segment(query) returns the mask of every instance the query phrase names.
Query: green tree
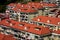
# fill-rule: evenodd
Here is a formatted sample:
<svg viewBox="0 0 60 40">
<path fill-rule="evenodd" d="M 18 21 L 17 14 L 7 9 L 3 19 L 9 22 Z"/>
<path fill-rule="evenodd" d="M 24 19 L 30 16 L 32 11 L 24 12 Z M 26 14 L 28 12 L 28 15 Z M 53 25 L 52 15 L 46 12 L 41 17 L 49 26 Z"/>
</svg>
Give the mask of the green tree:
<svg viewBox="0 0 60 40">
<path fill-rule="evenodd" d="M 6 8 L 6 5 L 0 5 L 0 12 L 5 12 Z"/>
</svg>

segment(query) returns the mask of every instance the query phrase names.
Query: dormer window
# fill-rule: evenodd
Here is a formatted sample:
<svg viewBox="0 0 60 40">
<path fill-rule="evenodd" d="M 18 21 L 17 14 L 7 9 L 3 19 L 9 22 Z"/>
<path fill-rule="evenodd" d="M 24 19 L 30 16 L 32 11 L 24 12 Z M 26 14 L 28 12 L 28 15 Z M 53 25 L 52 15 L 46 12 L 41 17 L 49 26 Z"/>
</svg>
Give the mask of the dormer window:
<svg viewBox="0 0 60 40">
<path fill-rule="evenodd" d="M 35 30 L 39 31 L 40 29 L 41 31 L 41 28 L 35 27 Z"/>
<path fill-rule="evenodd" d="M 40 21 L 39 17 L 37 20 Z"/>
<path fill-rule="evenodd" d="M 19 26 L 24 26 L 24 24 L 19 24 Z"/>
<path fill-rule="evenodd" d="M 50 23 L 50 20 L 47 20 L 47 23 Z"/>
</svg>

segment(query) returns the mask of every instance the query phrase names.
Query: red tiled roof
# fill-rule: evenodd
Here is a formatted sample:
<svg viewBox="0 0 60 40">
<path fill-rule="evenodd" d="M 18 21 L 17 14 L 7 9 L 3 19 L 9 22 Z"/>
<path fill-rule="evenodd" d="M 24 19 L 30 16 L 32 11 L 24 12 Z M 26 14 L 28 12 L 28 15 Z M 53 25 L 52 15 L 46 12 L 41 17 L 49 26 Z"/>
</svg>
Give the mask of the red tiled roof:
<svg viewBox="0 0 60 40">
<path fill-rule="evenodd" d="M 26 10 L 24 9 L 26 13 L 33 13 L 38 11 L 34 9 L 30 9 L 30 8 Z M 22 10 L 22 12 L 23 12 L 23 11 Z"/>
<path fill-rule="evenodd" d="M 54 4 L 51 3 L 47 5 L 50 7 L 56 7 L 58 5 Z"/>
<path fill-rule="evenodd" d="M 1 34 L 0 32 L 0 40 L 15 40 L 17 39 L 13 38 L 13 35 L 9 35 Z"/>
<path fill-rule="evenodd" d="M 34 21 L 46 23 L 56 25 L 58 25 L 58 22 L 60 22 L 60 18 L 49 17 L 45 16 L 39 16 L 32 19 Z M 49 23 L 47 22 L 49 19 L 50 22 Z M 39 18 L 40 21 L 38 21 Z"/>
<path fill-rule="evenodd" d="M 4 40 L 3 39 L 5 35 L 0 33 L 0 40 Z"/>
<path fill-rule="evenodd" d="M 31 6 L 27 4 L 22 4 L 21 7 L 26 8 L 31 8 Z"/>
<path fill-rule="evenodd" d="M 20 3 L 16 4 L 16 7 L 21 7 L 21 5 L 23 4 Z"/>
<path fill-rule="evenodd" d="M 30 2 L 27 4 L 33 7 L 38 9 L 42 9 L 44 7 L 42 6 L 41 5 L 39 2 Z M 38 4 L 38 5 L 37 6 L 37 4 Z"/>
<path fill-rule="evenodd" d="M 46 27 L 38 26 L 34 24 L 31 24 L 23 22 L 19 22 L 12 20 L 6 19 L 4 21 L 3 19 L 0 23 L 2 23 L 0 25 L 4 25 L 5 26 L 14 28 L 20 30 L 29 32 L 40 35 L 49 34 L 50 33 L 50 29 Z M 9 20 L 10 23 L 6 23 L 8 22 L 6 21 Z M 12 23 L 13 25 L 12 26 L 9 24 Z M 26 28 L 28 29 L 25 29 Z M 37 31 L 37 29 L 38 29 L 38 30 Z"/>
<path fill-rule="evenodd" d="M 39 2 L 41 3 L 37 2 L 30 2 L 26 4 L 16 3 L 11 3 L 7 6 L 13 6 L 17 7 L 18 8 L 22 7 L 25 8 L 29 8 L 33 7 L 39 9 L 43 8 L 44 6 L 53 7 L 54 7 L 58 5 L 51 3 Z M 37 4 L 38 4 L 38 5 L 37 6 Z M 15 5 L 16 5 L 17 6 L 15 6 Z"/>
<path fill-rule="evenodd" d="M 37 9 L 41 9 L 46 6 L 51 7 L 55 7 L 56 5 L 57 4 L 47 3 L 41 2 L 43 3 L 35 2 L 30 2 L 26 4 L 16 3 L 12 3 L 7 6 L 13 6 L 15 7 L 11 10 L 18 11 L 19 9 L 31 9 L 29 11 L 27 10 L 27 12 L 36 12 L 31 10 L 33 8 Z M 26 10 L 23 10 L 24 13 Z M 38 5 L 37 6 L 37 4 L 38 4 Z"/>
<path fill-rule="evenodd" d="M 18 8 L 13 8 L 13 12 L 14 11 L 18 12 L 19 11 Z"/>
<path fill-rule="evenodd" d="M 16 40 L 15 37 L 14 39 L 12 35 L 6 35 L 4 38 L 4 40 Z"/>
<path fill-rule="evenodd" d="M 54 30 L 53 33 L 60 34 L 60 30 L 56 30 L 58 31 Z"/>
<path fill-rule="evenodd" d="M 46 6 L 49 7 L 56 7 L 58 5 L 51 3 L 47 3 L 43 2 L 39 4 L 41 4 L 41 6 L 46 7 Z"/>
<path fill-rule="evenodd" d="M 8 6 L 15 6 L 17 4 L 15 3 L 12 3 L 8 4 Z"/>
<path fill-rule="evenodd" d="M 19 9 L 15 8 L 13 10 L 17 12 L 17 11 L 27 13 L 33 13 L 38 11 L 32 8 L 26 9 L 28 8 L 23 8 Z"/>
<path fill-rule="evenodd" d="M 8 19 L 9 17 L 10 16 L 2 13 L 0 13 L 0 18 L 3 18 Z"/>
</svg>

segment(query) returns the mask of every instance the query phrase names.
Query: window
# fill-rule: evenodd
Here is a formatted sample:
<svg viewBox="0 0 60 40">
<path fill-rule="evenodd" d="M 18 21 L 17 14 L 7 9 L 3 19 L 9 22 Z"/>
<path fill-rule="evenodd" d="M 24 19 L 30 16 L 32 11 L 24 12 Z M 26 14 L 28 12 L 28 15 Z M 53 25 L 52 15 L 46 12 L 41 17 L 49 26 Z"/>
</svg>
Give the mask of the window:
<svg viewBox="0 0 60 40">
<path fill-rule="evenodd" d="M 48 15 L 47 13 L 46 15 Z"/>
<path fill-rule="evenodd" d="M 54 27 L 53 25 L 49 25 L 47 26 Z"/>
<path fill-rule="evenodd" d="M 24 20 L 24 18 L 20 19 L 23 20 Z"/>
<path fill-rule="evenodd" d="M 24 20 L 27 21 L 27 19 Z"/>
<path fill-rule="evenodd" d="M 27 15 L 26 18 L 28 18 Z"/>
<path fill-rule="evenodd" d="M 2 29 L 6 30 L 8 28 L 2 27 Z"/>
<path fill-rule="evenodd" d="M 23 31 L 21 31 L 22 35 L 26 33 Z"/>
<path fill-rule="evenodd" d="M 21 16 L 23 18 L 26 16 Z"/>
<path fill-rule="evenodd" d="M 59 37 L 60 39 L 60 36 Z"/>
<path fill-rule="evenodd" d="M 15 12 L 11 10 L 10 13 L 14 13 Z"/>
<path fill-rule="evenodd" d="M 38 39 L 38 36 L 36 36 L 34 37 Z"/>
<path fill-rule="evenodd" d="M 0 31 L 3 31 L 4 30 L 1 26 L 0 29 Z"/>
<path fill-rule="evenodd" d="M 58 26 L 59 28 L 60 31 L 60 26 Z"/>
<path fill-rule="evenodd" d="M 42 23 L 38 23 L 38 25 L 42 25 Z"/>
<path fill-rule="evenodd" d="M 17 15 L 16 13 L 12 14 L 11 13 L 11 17 L 15 18 Z"/>
<path fill-rule="evenodd" d="M 31 21 L 28 23 L 33 24 L 33 22 Z"/>
<path fill-rule="evenodd" d="M 33 22 L 33 24 L 37 24 L 37 22 Z"/>
<path fill-rule="evenodd" d="M 39 30 L 37 31 L 41 30 L 41 28 L 35 27 L 35 30 Z"/>
<path fill-rule="evenodd" d="M 2 29 L 1 25 L 0 27 L 0 31 Z"/>
<path fill-rule="evenodd" d="M 14 36 L 17 37 L 19 36 L 15 34 Z"/>
<path fill-rule="evenodd" d="M 29 36 L 31 35 L 27 33 L 27 36 Z"/>
</svg>

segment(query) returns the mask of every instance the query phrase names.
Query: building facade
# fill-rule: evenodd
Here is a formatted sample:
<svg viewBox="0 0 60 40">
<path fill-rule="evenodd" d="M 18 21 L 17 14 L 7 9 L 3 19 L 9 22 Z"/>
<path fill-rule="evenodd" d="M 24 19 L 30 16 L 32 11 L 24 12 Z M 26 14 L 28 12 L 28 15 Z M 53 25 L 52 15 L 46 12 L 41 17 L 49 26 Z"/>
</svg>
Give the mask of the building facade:
<svg viewBox="0 0 60 40">
<path fill-rule="evenodd" d="M 12 34 L 14 37 L 15 38 L 18 40 L 49 40 L 51 35 L 51 30 L 47 27 L 38 26 L 36 25 L 23 22 L 18 22 L 13 20 L 5 19 L 6 20 L 2 20 L 0 23 L 0 29 L 1 33 L 7 35 Z M 3 24 L 3 22 L 4 22 L 4 23 Z"/>
</svg>

